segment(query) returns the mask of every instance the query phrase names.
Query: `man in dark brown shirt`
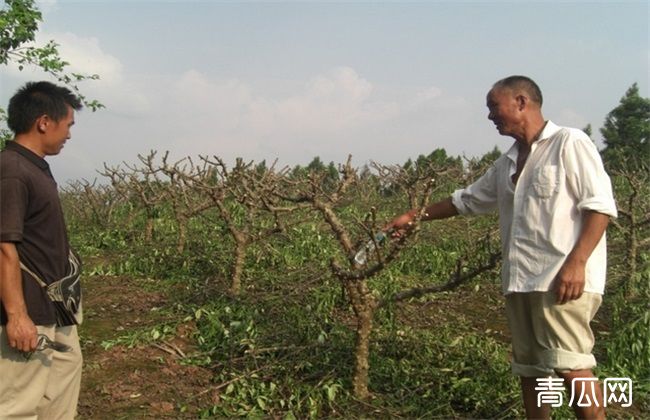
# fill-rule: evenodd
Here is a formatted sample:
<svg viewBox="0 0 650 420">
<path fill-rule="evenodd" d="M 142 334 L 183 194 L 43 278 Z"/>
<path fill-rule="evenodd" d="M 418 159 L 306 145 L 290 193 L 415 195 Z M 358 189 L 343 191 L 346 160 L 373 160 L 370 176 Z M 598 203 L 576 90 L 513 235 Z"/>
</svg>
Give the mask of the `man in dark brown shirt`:
<svg viewBox="0 0 650 420">
<path fill-rule="evenodd" d="M 50 284 L 66 276 L 70 268 L 68 263 L 69 243 L 56 184 L 44 157 L 58 154 L 70 136 L 70 128 L 74 123 L 74 111 L 82 108 L 81 101 L 67 89 L 48 82 L 32 82 L 19 89 L 9 102 L 7 124 L 16 136 L 0 154 L 0 373 L 0 416 L 27 418 L 46 417 L 72 419 L 76 413 L 80 384 L 82 359 L 76 325 L 58 325 L 54 306 L 44 290 L 33 277 L 21 268 L 21 264 L 46 284 Z M 70 346 L 71 352 L 59 352 L 49 349 L 37 351 L 28 359 L 24 353 L 40 350 L 39 341 L 43 335 L 49 339 Z"/>
</svg>

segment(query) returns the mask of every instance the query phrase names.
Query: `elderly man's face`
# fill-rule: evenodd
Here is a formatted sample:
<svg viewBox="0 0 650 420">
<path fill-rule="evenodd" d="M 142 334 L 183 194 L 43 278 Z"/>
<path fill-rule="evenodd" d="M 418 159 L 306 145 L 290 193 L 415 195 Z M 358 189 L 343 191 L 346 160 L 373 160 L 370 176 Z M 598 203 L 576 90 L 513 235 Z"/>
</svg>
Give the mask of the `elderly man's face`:
<svg viewBox="0 0 650 420">
<path fill-rule="evenodd" d="M 487 106 L 489 110 L 488 119 L 492 121 L 501 135 L 512 136 L 516 135 L 520 126 L 521 118 L 521 103 L 512 90 L 508 89 L 493 88 L 487 95 Z"/>
</svg>

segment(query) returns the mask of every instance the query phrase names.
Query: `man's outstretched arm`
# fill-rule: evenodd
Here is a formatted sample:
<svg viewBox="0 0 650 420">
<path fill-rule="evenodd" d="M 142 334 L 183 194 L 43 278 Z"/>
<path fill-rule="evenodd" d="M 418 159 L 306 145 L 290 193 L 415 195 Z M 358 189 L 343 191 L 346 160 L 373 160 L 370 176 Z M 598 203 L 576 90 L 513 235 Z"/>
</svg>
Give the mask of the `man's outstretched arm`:
<svg viewBox="0 0 650 420">
<path fill-rule="evenodd" d="M 455 216 L 459 214 L 457 208 L 453 205 L 451 197 L 429 205 L 425 210 L 421 220 L 425 221 L 430 220 L 434 220 L 447 218 Z M 395 218 L 388 224 L 386 228 L 395 231 L 399 236 L 399 233 L 408 230 L 412 225 L 414 220 L 420 211 L 420 209 L 413 209 Z"/>
</svg>

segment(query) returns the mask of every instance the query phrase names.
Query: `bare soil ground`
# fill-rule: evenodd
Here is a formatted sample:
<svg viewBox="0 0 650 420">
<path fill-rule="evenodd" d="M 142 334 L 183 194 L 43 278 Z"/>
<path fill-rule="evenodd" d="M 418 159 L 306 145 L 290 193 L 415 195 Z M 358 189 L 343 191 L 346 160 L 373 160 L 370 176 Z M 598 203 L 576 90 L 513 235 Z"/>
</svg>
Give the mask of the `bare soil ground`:
<svg viewBox="0 0 650 420">
<path fill-rule="evenodd" d="M 190 354 L 193 350 L 191 342 L 191 325 L 183 325 L 178 328 L 174 339 L 150 345 L 137 345 L 131 348 L 127 343 L 114 345 L 107 350 L 101 344 L 118 338 L 130 330 L 153 326 L 165 320 L 157 310 L 167 303 L 167 297 L 159 292 L 151 292 L 146 280 L 136 280 L 119 277 L 90 277 L 85 284 L 85 319 L 80 331 L 84 356 L 84 367 L 79 408 L 79 419 L 196 418 L 199 407 L 211 406 L 219 395 L 210 393 L 211 372 L 201 367 L 180 365 L 181 354 Z"/>
</svg>

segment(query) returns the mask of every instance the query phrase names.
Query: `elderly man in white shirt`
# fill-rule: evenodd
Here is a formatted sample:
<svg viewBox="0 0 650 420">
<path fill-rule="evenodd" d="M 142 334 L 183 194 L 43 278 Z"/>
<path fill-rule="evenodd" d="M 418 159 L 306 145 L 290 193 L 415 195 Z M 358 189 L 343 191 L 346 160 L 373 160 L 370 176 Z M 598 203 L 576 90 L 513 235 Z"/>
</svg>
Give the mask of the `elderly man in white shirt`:
<svg viewBox="0 0 650 420">
<path fill-rule="evenodd" d="M 564 379 L 568 389 L 593 395 L 595 400 L 590 406 L 572 406 L 578 418 L 604 418 L 602 392 L 598 383 L 591 390 L 595 359 L 591 352 L 594 344 L 594 337 L 589 325 L 601 303 L 606 274 L 606 245 L 605 232 L 610 217 L 617 216 L 611 185 L 596 147 L 585 133 L 576 129 L 560 127 L 544 119 L 541 111 L 542 94 L 535 82 L 524 76 L 512 76 L 496 82 L 487 96 L 488 116 L 501 134 L 515 138 L 513 146 L 497 160 L 483 176 L 467 188 L 455 191 L 450 198 L 433 204 L 426 208 L 422 220 L 442 219 L 460 214 L 471 215 L 498 211 L 503 254 L 502 289 L 506 297 L 506 311 L 513 339 L 512 373 L 520 376 L 527 418 L 550 418 L 550 405 L 538 403 L 537 379 L 557 374 Z M 409 228 L 420 209 L 414 209 L 392 220 L 388 227 L 399 233 Z"/>
</svg>

